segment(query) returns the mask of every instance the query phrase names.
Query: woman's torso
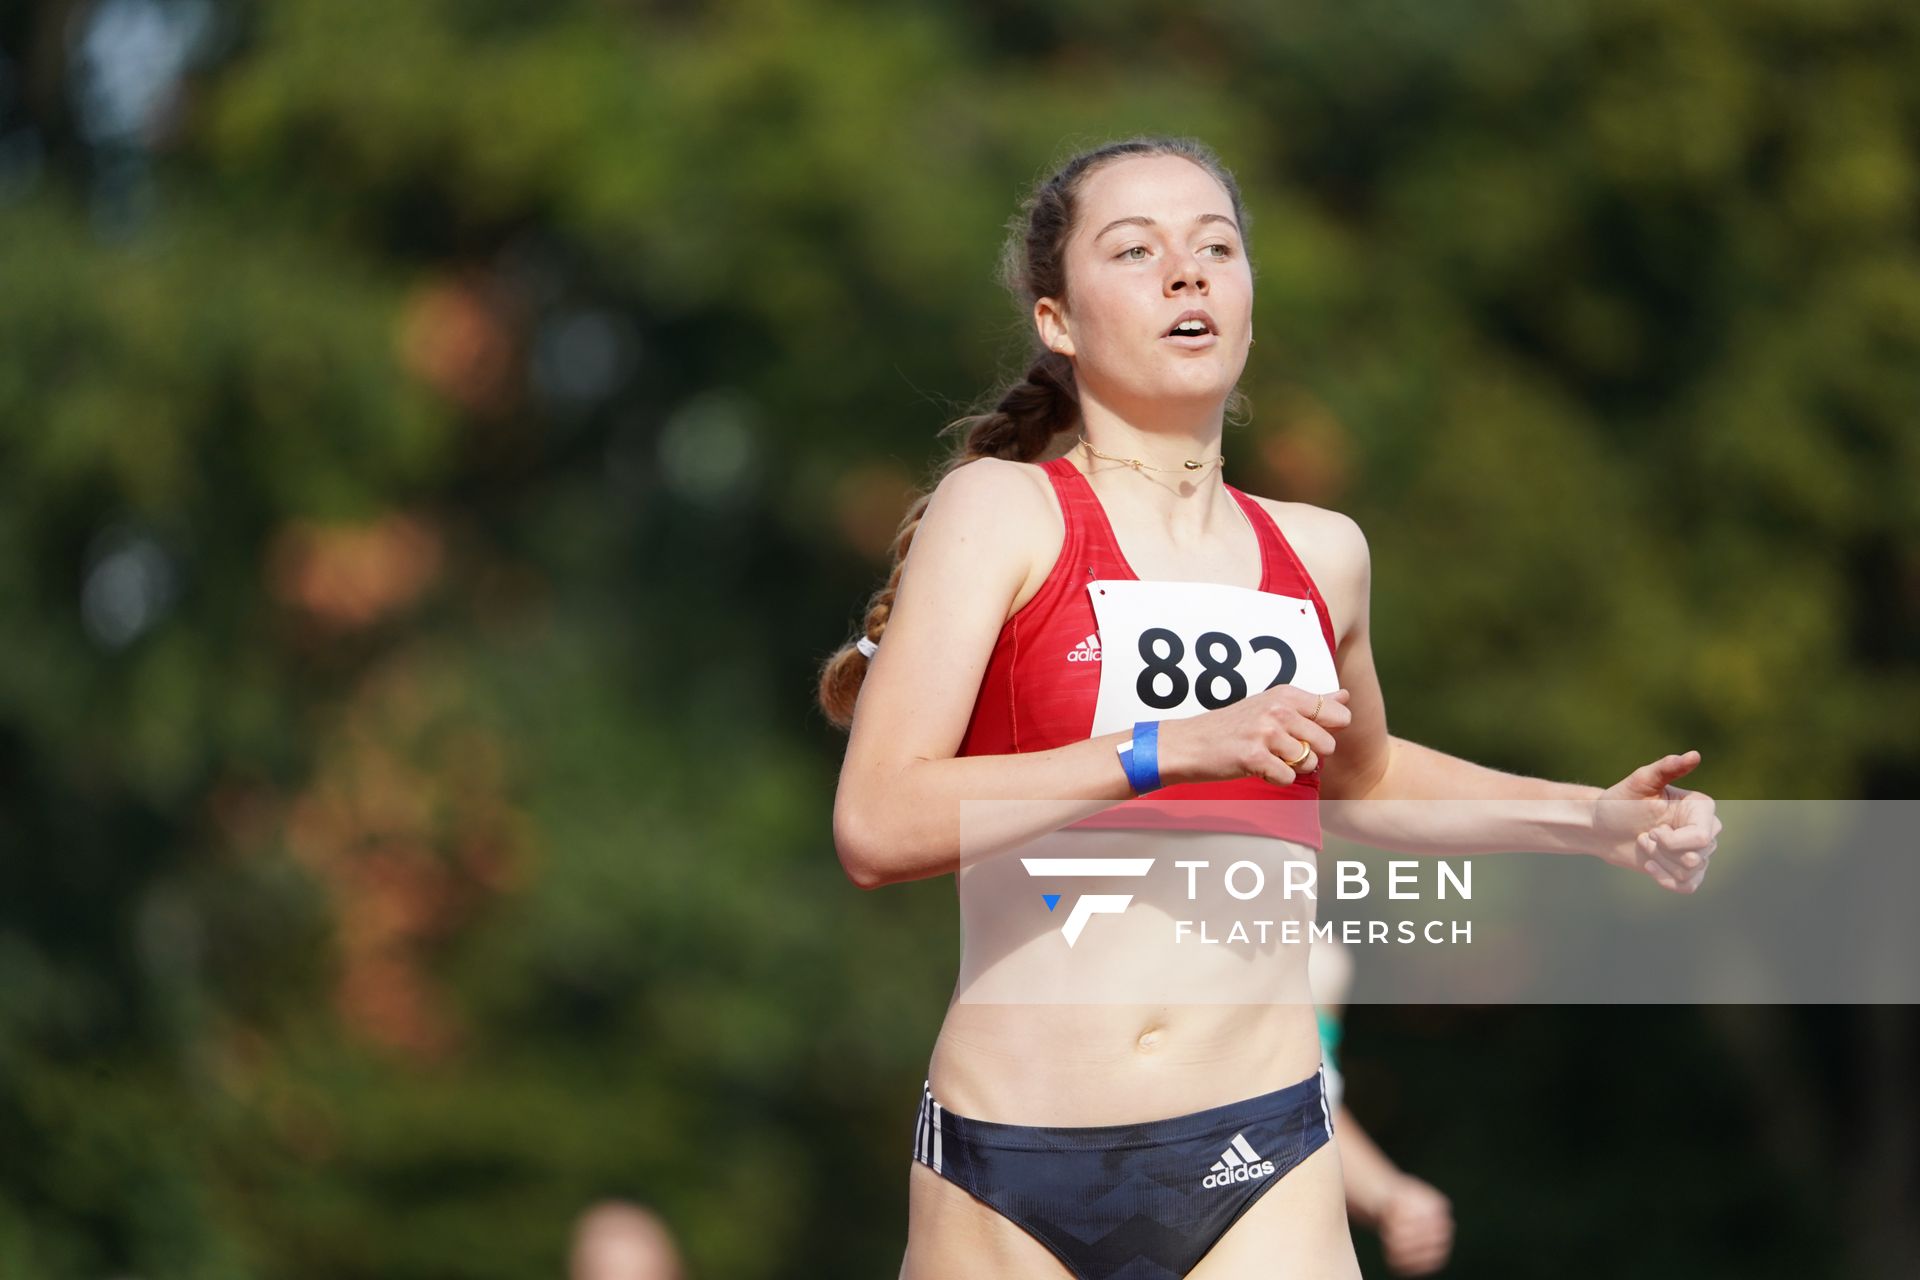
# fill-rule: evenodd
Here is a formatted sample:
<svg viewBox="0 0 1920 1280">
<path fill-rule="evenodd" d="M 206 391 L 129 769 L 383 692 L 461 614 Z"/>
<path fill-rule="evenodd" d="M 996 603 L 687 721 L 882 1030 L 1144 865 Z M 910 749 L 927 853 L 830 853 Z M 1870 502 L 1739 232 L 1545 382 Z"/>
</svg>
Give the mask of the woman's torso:
<svg viewBox="0 0 1920 1280">
<path fill-rule="evenodd" d="M 1313 1074 L 1320 1056 L 1305 971 L 1306 941 L 1281 942 L 1280 920 L 1311 923 L 1311 899 L 1237 904 L 1221 892 L 1220 875 L 1234 861 L 1252 860 L 1276 886 L 1285 862 L 1312 861 L 1320 841 L 1317 774 L 1285 788 L 1254 779 L 1171 787 L 1110 808 L 1047 838 L 1049 854 L 1077 847 L 1106 856 L 1136 856 L 1208 863 L 1198 901 L 1186 902 L 1182 878 L 1159 878 L 1156 889 L 1088 883 L 1049 886 L 1063 899 L 1040 912 L 1002 909 L 1028 887 L 1011 859 L 961 872 L 963 971 L 933 1056 L 930 1075 L 936 1097 L 958 1114 L 1016 1124 L 1094 1125 L 1177 1115 L 1278 1089 Z M 1091 486 L 1069 458 L 1041 464 L 1061 519 L 1059 553 L 1037 567 L 999 635 L 959 755 L 1045 751 L 1089 737 L 1099 681 L 1099 629 L 1085 583 L 1136 577 Z M 1312 605 L 1330 660 L 1335 637 L 1327 603 L 1272 517 L 1255 500 L 1227 486 L 1259 549 L 1258 590 Z M 1078 946 L 1064 950 L 1056 930 L 1079 891 L 1128 888 L 1136 899 L 1123 914 L 1091 918 Z M 1183 947 L 1167 950 L 1169 931 L 1180 917 L 1220 925 L 1230 915 L 1271 922 L 1266 937 L 1206 946 L 1189 930 Z M 1245 583 L 1252 574 L 1229 567 L 1209 579 Z"/>
</svg>

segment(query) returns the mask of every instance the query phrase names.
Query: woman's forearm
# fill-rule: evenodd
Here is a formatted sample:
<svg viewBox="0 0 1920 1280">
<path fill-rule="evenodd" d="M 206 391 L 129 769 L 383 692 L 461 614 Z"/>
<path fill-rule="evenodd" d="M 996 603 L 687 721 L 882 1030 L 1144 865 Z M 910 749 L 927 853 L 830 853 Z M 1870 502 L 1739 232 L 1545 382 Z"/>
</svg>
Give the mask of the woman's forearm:
<svg viewBox="0 0 1920 1280">
<path fill-rule="evenodd" d="M 1333 1130 L 1342 1168 L 1344 1188 L 1349 1217 L 1363 1226 L 1375 1227 L 1394 1186 L 1404 1175 L 1363 1129 L 1343 1103 L 1337 1110 Z"/>
<path fill-rule="evenodd" d="M 1386 765 L 1366 790 L 1321 801 L 1323 826 L 1336 835 L 1382 849 L 1436 856 L 1523 851 L 1590 853 L 1598 851 L 1591 823 L 1600 788 L 1499 772 L 1397 737 L 1390 738 Z"/>
<path fill-rule="evenodd" d="M 1113 748 L 1130 733 L 1119 732 L 1041 752 L 915 761 L 882 780 L 843 779 L 835 808 L 835 835 L 843 863 L 854 882 L 868 888 L 953 873 L 962 866 L 1069 824 L 1133 796 Z M 1337 835 L 1378 848 L 1436 856 L 1508 851 L 1590 852 L 1593 801 L 1600 789 L 1507 774 L 1394 737 L 1386 766 L 1368 791 L 1321 802 L 1323 826 Z"/>
<path fill-rule="evenodd" d="M 842 777 L 834 811 L 834 835 L 844 869 L 857 885 L 868 888 L 944 875 L 1129 799 L 1134 795 L 1115 748 L 1133 733 L 1130 729 L 1039 752 L 915 760 L 883 777 Z"/>
</svg>

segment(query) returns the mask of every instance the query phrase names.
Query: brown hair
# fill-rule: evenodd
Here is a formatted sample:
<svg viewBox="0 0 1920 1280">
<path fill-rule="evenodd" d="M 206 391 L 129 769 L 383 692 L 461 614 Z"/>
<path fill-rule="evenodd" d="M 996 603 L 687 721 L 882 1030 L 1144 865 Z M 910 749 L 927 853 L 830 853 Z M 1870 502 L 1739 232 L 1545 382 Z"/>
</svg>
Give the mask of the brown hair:
<svg viewBox="0 0 1920 1280">
<path fill-rule="evenodd" d="M 1228 192 L 1245 243 L 1248 222 L 1237 181 L 1211 149 L 1194 139 L 1147 136 L 1127 139 L 1076 154 L 1032 190 L 1009 225 L 998 274 L 1026 321 L 1030 344 L 1027 372 L 995 397 L 991 409 L 951 421 L 941 433 L 962 435 L 961 446 L 940 467 L 933 484 L 912 502 L 891 545 L 892 567 L 886 582 L 870 598 L 861 635 L 877 643 L 884 632 L 911 540 L 939 480 L 962 465 L 988 456 L 1031 463 L 1042 458 L 1057 435 L 1079 423 L 1079 402 L 1071 359 L 1041 346 L 1031 326 L 1032 307 L 1041 297 L 1067 298 L 1066 247 L 1076 224 L 1078 195 L 1088 177 L 1099 167 L 1125 158 L 1179 155 L 1207 171 Z M 855 701 L 870 660 L 851 642 L 835 652 L 822 667 L 817 697 L 829 721 L 843 729 L 851 725 Z"/>
</svg>

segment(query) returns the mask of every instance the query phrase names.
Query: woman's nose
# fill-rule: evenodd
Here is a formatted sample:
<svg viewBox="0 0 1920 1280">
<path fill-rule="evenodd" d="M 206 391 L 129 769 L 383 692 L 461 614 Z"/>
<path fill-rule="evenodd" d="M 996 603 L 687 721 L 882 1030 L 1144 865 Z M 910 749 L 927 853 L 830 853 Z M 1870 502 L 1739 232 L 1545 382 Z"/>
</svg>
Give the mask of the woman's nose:
<svg viewBox="0 0 1920 1280">
<path fill-rule="evenodd" d="M 1170 292 L 1177 292 L 1190 287 L 1199 293 L 1205 293 L 1207 289 L 1205 276 L 1195 267 L 1184 267 L 1174 275 L 1170 283 Z"/>
</svg>

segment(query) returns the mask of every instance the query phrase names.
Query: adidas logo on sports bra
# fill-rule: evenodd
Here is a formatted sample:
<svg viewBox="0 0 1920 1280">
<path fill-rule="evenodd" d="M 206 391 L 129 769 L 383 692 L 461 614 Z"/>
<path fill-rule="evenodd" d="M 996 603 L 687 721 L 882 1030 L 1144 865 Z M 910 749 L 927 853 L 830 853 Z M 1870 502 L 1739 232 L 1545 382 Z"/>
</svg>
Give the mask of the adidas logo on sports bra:
<svg viewBox="0 0 1920 1280">
<path fill-rule="evenodd" d="M 1242 1134 L 1236 1134 L 1230 1145 L 1223 1153 L 1221 1159 L 1211 1166 L 1212 1172 L 1203 1179 L 1203 1188 L 1216 1188 L 1256 1180 L 1273 1174 L 1275 1166 L 1272 1161 L 1261 1159 Z"/>
<path fill-rule="evenodd" d="M 1099 662 L 1102 655 L 1099 635 L 1095 633 L 1089 635 L 1074 647 L 1067 656 L 1068 662 Z"/>
</svg>

